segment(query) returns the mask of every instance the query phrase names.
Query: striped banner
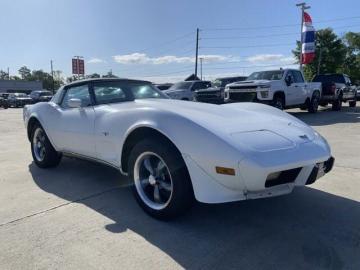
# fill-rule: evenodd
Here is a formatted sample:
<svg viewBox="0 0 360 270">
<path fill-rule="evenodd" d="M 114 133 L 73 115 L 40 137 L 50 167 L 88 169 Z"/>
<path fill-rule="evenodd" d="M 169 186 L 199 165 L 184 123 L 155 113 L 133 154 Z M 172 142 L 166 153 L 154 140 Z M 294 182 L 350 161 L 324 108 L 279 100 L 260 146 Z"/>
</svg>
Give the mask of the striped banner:
<svg viewBox="0 0 360 270">
<path fill-rule="evenodd" d="M 302 46 L 301 50 L 302 56 L 302 64 L 308 64 L 312 62 L 315 56 L 315 30 L 312 24 L 312 20 L 309 14 L 305 12 L 304 13 L 302 31 Z"/>
</svg>

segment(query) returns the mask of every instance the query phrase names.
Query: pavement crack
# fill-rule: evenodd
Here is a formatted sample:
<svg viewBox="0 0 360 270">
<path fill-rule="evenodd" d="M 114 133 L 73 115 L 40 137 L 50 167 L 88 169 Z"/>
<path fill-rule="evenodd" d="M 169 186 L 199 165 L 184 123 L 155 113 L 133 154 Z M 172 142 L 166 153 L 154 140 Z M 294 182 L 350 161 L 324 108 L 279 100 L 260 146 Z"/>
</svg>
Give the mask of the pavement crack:
<svg viewBox="0 0 360 270">
<path fill-rule="evenodd" d="M 100 196 L 106 193 L 125 187 L 123 186 L 119 187 L 116 187 L 112 188 L 93 194 L 87 196 L 71 201 L 52 207 L 48 209 L 44 210 L 25 216 L 0 224 L 0 228 L 1 227 L 21 221 L 25 219 L 29 218 L 52 211 L 65 206 L 82 201 L 96 197 Z"/>
</svg>

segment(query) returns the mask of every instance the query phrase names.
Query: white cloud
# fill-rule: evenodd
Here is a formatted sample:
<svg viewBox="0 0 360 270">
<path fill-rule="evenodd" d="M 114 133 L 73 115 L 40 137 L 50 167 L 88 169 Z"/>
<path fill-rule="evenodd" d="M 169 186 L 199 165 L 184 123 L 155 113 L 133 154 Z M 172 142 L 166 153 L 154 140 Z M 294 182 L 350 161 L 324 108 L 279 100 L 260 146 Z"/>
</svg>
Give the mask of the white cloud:
<svg viewBox="0 0 360 270">
<path fill-rule="evenodd" d="M 92 58 L 86 63 L 93 64 L 104 63 L 107 61 L 102 60 L 104 59 L 96 58 Z"/>
<path fill-rule="evenodd" d="M 144 53 L 131 53 L 133 54 L 121 55 L 117 55 L 113 56 L 114 61 L 121 64 L 152 64 L 156 65 L 176 63 L 195 63 L 195 57 L 191 57 L 185 56 L 181 57 L 172 55 L 168 55 L 157 57 L 150 57 Z M 216 55 L 199 55 L 199 58 L 203 58 L 203 63 L 218 62 L 225 62 L 234 59 L 232 56 Z"/>
<path fill-rule="evenodd" d="M 260 54 L 252 56 L 251 56 L 246 59 L 249 62 L 253 64 L 264 63 L 278 62 L 287 63 L 293 63 L 296 61 L 294 57 L 292 56 L 285 56 L 282 54 Z"/>
</svg>

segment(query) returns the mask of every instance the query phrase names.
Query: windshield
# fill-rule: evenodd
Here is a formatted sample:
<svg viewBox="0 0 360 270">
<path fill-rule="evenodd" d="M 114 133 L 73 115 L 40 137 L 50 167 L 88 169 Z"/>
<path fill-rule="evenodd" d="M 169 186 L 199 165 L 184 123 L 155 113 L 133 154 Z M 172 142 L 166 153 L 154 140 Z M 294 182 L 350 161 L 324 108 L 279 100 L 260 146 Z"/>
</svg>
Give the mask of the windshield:
<svg viewBox="0 0 360 270">
<path fill-rule="evenodd" d="M 183 81 L 185 82 L 180 82 L 176 83 L 168 89 L 171 90 L 185 89 L 189 89 L 192 84 L 192 82 L 188 81 Z"/>
<path fill-rule="evenodd" d="M 112 81 L 110 82 L 102 82 L 94 83 L 93 89 L 94 91 L 96 102 L 99 104 L 104 104 L 121 102 L 130 101 L 135 99 L 139 99 L 158 98 L 167 99 L 168 97 L 159 90 L 152 85 L 146 82 L 118 81 Z"/>
<path fill-rule="evenodd" d="M 211 86 L 214 87 L 225 87 L 226 84 L 228 84 L 228 80 L 220 79 L 215 79 L 215 80 L 211 82 Z"/>
<path fill-rule="evenodd" d="M 40 91 L 39 96 L 51 96 L 52 95 L 51 92 L 41 92 Z"/>
<path fill-rule="evenodd" d="M 272 71 L 253 72 L 247 79 L 248 80 L 281 80 L 283 76 L 284 72 L 283 70 L 276 70 Z"/>
<path fill-rule="evenodd" d="M 27 97 L 27 95 L 23 93 L 15 93 L 14 95 L 17 97 Z"/>
</svg>

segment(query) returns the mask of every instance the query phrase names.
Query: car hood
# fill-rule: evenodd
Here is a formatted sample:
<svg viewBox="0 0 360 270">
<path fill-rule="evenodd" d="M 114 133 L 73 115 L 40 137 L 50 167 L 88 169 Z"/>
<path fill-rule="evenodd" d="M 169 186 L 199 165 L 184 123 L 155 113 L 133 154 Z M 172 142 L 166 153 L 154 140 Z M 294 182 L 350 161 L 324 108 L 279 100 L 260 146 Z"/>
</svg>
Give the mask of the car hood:
<svg viewBox="0 0 360 270">
<path fill-rule="evenodd" d="M 231 141 L 237 140 L 241 137 L 240 133 L 245 133 L 250 136 L 252 131 L 254 133 L 268 135 L 264 138 L 272 139 L 275 135 L 280 141 L 280 137 L 285 141 L 288 146 L 308 142 L 314 140 L 316 133 L 311 127 L 287 113 L 267 105 L 255 103 L 238 103 L 219 105 L 167 99 L 146 99 L 135 101 L 136 107 L 145 108 L 152 108 L 157 110 L 164 111 L 184 117 L 207 129 L 211 132 L 222 138 L 227 138 Z M 121 110 L 121 105 L 111 105 L 118 106 Z"/>
<path fill-rule="evenodd" d="M 161 91 L 164 93 L 169 95 L 183 92 L 189 90 L 187 89 L 178 89 L 174 90 L 167 90 Z"/>
<path fill-rule="evenodd" d="M 248 81 L 243 81 L 230 84 L 227 86 L 237 86 L 242 85 L 240 86 L 249 85 L 259 85 L 268 84 L 272 81 L 268 80 L 246 80 Z"/>
<path fill-rule="evenodd" d="M 200 89 L 195 91 L 196 93 L 209 92 L 217 92 L 222 90 L 225 88 L 217 87 L 209 87 L 211 88 L 204 89 Z"/>
</svg>

